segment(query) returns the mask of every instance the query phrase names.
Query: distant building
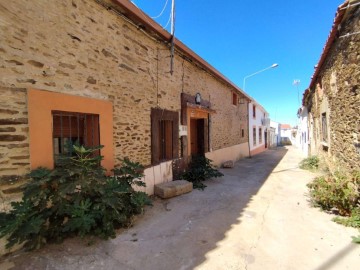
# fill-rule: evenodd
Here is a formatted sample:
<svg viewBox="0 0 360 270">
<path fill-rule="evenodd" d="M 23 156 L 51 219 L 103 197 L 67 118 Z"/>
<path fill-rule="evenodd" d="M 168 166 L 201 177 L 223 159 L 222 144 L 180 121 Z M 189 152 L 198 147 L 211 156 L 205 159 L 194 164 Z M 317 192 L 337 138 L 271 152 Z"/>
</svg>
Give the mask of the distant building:
<svg viewBox="0 0 360 270">
<path fill-rule="evenodd" d="M 308 112 L 308 118 L 307 120 L 310 140 L 309 155 L 318 155 L 323 156 L 331 171 L 340 169 L 344 171 L 360 170 L 360 63 L 359 59 L 360 45 L 360 7 L 357 1 L 347 1 L 338 8 L 333 25 L 319 61 L 317 65 L 309 87 L 305 92 L 303 98 L 303 104 L 306 108 Z"/>
<path fill-rule="evenodd" d="M 270 121 L 268 113 L 261 105 L 254 101 L 249 104 L 249 146 L 251 155 L 255 155 L 262 152 L 268 148 L 268 134 L 270 125 Z"/>
<path fill-rule="evenodd" d="M 291 130 L 292 132 L 291 126 L 288 124 L 281 124 L 280 127 L 280 143 L 283 145 L 291 145 L 292 143 L 292 139 L 291 141 L 292 135 Z"/>
<path fill-rule="evenodd" d="M 273 121 L 270 121 L 270 134 L 269 143 L 269 147 L 275 147 L 280 145 L 281 141 L 281 127 L 280 129 L 281 124 L 277 122 Z"/>
<path fill-rule="evenodd" d="M 309 141 L 308 122 L 308 115 L 307 108 L 303 106 L 298 111 L 298 128 L 296 138 L 296 146 L 301 149 L 301 150 L 307 157 L 309 150 Z"/>
</svg>

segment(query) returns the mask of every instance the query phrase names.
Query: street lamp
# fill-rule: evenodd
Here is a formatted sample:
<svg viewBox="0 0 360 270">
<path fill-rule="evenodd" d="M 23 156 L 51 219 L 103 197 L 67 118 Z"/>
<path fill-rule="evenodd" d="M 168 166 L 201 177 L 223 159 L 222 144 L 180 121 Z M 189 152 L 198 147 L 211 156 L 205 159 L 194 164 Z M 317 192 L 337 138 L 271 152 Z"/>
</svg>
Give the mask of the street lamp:
<svg viewBox="0 0 360 270">
<path fill-rule="evenodd" d="M 246 79 L 260 73 L 269 69 L 278 67 L 278 65 L 279 64 L 275 63 L 270 66 L 266 68 L 261 70 L 249 75 L 244 77 L 243 82 L 243 91 L 245 91 L 245 85 Z"/>
<path fill-rule="evenodd" d="M 270 66 L 264 69 L 258 71 L 249 75 L 244 77 L 243 82 L 243 91 L 245 91 L 245 85 L 246 79 L 260 73 L 269 69 L 278 67 L 278 65 L 279 64 L 275 63 Z M 248 119 L 248 142 L 249 158 L 251 158 L 251 154 L 250 139 L 250 121 L 249 108 L 249 104 L 250 102 L 247 103 Z"/>
</svg>

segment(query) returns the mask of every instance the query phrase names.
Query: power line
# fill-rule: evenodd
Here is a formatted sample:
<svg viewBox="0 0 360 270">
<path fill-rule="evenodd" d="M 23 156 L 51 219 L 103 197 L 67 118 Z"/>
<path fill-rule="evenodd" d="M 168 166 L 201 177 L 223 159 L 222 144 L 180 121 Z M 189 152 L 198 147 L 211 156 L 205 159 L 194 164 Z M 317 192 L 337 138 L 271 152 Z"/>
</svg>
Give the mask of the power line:
<svg viewBox="0 0 360 270">
<path fill-rule="evenodd" d="M 154 19 L 158 18 L 162 15 L 166 8 L 168 3 L 168 0 L 166 0 L 166 2 L 162 10 L 159 15 L 158 15 L 150 18 Z"/>
<path fill-rule="evenodd" d="M 141 10 L 143 9 L 141 9 L 137 6 L 133 0 L 130 0 L 130 1 L 141 13 L 143 17 L 151 26 L 155 28 L 155 26 L 148 20 L 148 16 Z"/>
<path fill-rule="evenodd" d="M 165 31 L 170 22 L 172 17 L 171 13 L 170 12 L 169 18 L 166 24 L 163 28 Z"/>
</svg>

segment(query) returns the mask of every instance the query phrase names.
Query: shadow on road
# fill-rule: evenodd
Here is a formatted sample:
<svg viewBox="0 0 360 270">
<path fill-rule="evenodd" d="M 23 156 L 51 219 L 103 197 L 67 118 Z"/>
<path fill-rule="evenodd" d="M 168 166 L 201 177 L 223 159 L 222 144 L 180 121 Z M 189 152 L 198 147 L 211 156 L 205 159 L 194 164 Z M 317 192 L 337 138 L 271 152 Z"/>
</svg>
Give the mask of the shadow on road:
<svg viewBox="0 0 360 270">
<path fill-rule="evenodd" d="M 333 269 L 333 265 L 334 266 L 347 255 L 359 247 L 358 245 L 353 243 L 350 243 L 339 252 L 333 256 L 328 260 L 322 264 L 322 265 L 315 269 L 316 270 L 322 270 Z"/>
<path fill-rule="evenodd" d="M 236 163 L 234 169 L 222 169 L 224 177 L 206 182 L 208 186 L 204 191 L 195 190 L 191 193 L 168 200 L 155 199 L 153 207 L 148 209 L 143 217 L 139 218 L 133 227 L 120 233 L 116 238 L 110 241 L 99 241 L 91 246 L 87 246 L 78 239 L 70 239 L 59 245 L 51 245 L 39 251 L 24 253 L 10 259 L 15 265 L 12 269 L 87 269 L 91 267 L 95 269 L 193 269 L 207 261 L 207 255 L 217 249 L 220 242 L 228 237 L 229 230 L 236 224 L 240 223 L 243 216 L 256 217 L 257 213 L 244 210 L 288 151 L 286 148 L 277 148 L 265 152 L 248 159 L 243 159 Z M 293 168 L 279 168 L 285 170 Z M 242 243 L 238 243 L 240 250 Z M 223 269 L 227 269 L 225 264 Z"/>
</svg>

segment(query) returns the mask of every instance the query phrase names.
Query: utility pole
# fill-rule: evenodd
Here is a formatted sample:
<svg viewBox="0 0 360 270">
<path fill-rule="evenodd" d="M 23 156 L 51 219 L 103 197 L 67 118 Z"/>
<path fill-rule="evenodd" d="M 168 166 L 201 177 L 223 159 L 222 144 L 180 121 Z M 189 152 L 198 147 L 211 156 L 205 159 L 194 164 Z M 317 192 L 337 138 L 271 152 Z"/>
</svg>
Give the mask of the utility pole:
<svg viewBox="0 0 360 270">
<path fill-rule="evenodd" d="M 175 0 L 172 0 L 171 13 L 171 45 L 170 54 L 171 52 L 170 59 L 170 74 L 173 75 L 174 63 L 174 58 L 175 34 Z"/>
</svg>

